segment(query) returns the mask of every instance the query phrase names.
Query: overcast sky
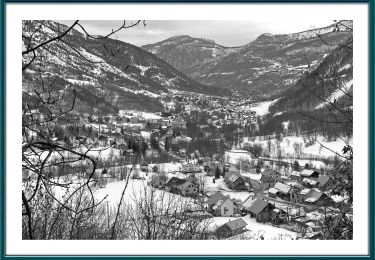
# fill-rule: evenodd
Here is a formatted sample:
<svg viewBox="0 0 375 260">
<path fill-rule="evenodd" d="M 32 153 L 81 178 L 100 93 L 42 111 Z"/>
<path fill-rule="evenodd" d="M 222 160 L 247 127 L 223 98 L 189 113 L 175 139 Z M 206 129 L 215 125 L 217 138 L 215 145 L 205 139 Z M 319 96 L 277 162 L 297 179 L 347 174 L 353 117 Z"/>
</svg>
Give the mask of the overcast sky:
<svg viewBox="0 0 375 260">
<path fill-rule="evenodd" d="M 118 39 L 139 46 L 158 42 L 177 35 L 188 35 L 193 37 L 210 39 L 221 45 L 228 46 L 239 46 L 248 43 L 261 34 L 265 33 L 280 34 L 298 32 L 314 28 L 328 26 L 334 22 L 330 19 L 323 19 L 318 17 L 316 20 L 276 20 L 272 21 L 246 20 L 237 21 L 197 20 L 152 20 L 146 21 L 146 26 L 141 25 L 121 32 L 117 34 Z M 124 22 L 120 21 L 80 21 L 91 34 L 103 35 L 120 26 Z M 57 21 L 71 26 L 72 21 Z"/>
</svg>

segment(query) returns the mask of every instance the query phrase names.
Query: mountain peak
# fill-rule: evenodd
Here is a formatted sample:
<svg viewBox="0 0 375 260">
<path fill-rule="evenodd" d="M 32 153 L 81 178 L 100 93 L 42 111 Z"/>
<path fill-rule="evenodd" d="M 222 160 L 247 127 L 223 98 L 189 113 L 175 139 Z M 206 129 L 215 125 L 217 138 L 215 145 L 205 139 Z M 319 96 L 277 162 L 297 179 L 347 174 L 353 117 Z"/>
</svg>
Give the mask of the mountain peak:
<svg viewBox="0 0 375 260">
<path fill-rule="evenodd" d="M 188 35 L 177 35 L 172 37 L 171 37 L 166 40 L 182 40 L 191 39 L 193 38 Z"/>
</svg>

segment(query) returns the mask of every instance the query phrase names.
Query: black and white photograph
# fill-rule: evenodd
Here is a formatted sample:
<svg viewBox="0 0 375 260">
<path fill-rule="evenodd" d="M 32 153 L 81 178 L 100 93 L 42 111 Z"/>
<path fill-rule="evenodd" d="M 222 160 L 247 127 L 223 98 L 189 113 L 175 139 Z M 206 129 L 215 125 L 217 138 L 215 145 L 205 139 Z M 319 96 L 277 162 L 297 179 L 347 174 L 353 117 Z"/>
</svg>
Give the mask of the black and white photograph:
<svg viewBox="0 0 375 260">
<path fill-rule="evenodd" d="M 253 21 L 187 20 L 126 20 L 122 21 L 94 20 L 22 20 L 22 239 L 53 240 L 71 239 L 162 240 L 215 240 L 220 239 L 243 240 L 351 240 L 353 236 L 353 34 L 353 20 L 316 20 L 276 27 L 266 23 L 258 25 Z"/>
<path fill-rule="evenodd" d="M 318 4 L 135 4 L 76 5 L 12 4 L 7 7 L 6 128 L 6 254 L 13 255 L 175 256 L 328 255 L 362 255 L 369 251 L 369 189 L 373 188 L 369 179 L 369 123 L 368 19 L 366 5 Z"/>
</svg>

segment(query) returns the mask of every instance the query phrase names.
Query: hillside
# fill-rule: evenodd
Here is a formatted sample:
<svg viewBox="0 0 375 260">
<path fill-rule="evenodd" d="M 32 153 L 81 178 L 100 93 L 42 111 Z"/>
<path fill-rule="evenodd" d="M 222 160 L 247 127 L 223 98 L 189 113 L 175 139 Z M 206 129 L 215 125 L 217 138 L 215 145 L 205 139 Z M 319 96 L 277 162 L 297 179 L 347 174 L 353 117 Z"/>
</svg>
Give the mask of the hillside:
<svg viewBox="0 0 375 260">
<path fill-rule="evenodd" d="M 264 123 L 260 128 L 264 133 L 271 134 L 275 132 L 286 131 L 292 133 L 296 133 L 317 131 L 328 136 L 334 137 L 340 134 L 348 135 L 352 135 L 353 85 L 353 61 L 352 38 L 342 45 L 336 47 L 334 51 L 329 55 L 312 71 L 307 73 L 293 86 L 286 91 L 283 96 L 270 105 L 268 114 L 264 119 Z"/>
<path fill-rule="evenodd" d="M 337 106 L 344 108 L 351 107 L 353 102 L 351 97 L 353 90 L 353 62 L 352 37 L 343 45 L 339 46 L 320 63 L 318 67 L 311 72 L 304 75 L 294 86 L 287 90 L 283 96 L 270 107 L 271 114 L 291 110 L 313 110 L 324 109 L 327 105 L 325 101 L 335 102 Z"/>
<path fill-rule="evenodd" d="M 189 76 L 202 83 L 240 91 L 247 94 L 257 95 L 257 98 L 270 98 L 278 95 L 297 82 L 303 72 L 310 63 L 310 69 L 316 68 L 324 58 L 334 49 L 336 44 L 343 43 L 352 33 L 345 27 L 352 22 L 344 22 L 344 26 L 335 24 L 322 28 L 297 33 L 280 35 L 263 34 L 253 41 L 243 46 L 232 48 L 219 45 L 214 42 L 187 36 L 171 38 L 161 42 L 142 47 L 168 62 Z M 318 33 L 329 45 L 325 44 L 317 35 Z"/>
<path fill-rule="evenodd" d="M 167 95 L 172 91 L 184 91 L 200 93 L 211 95 L 231 95 L 230 91 L 220 89 L 202 84 L 186 76 L 164 61 L 150 53 L 130 44 L 109 38 L 99 40 L 90 38 L 77 31 L 73 30 L 61 40 L 52 42 L 40 48 L 33 63 L 23 71 L 23 89 L 27 92 L 38 86 L 50 84 L 56 90 L 75 89 L 77 94 L 76 110 L 90 112 L 93 106 L 104 112 L 112 112 L 122 109 L 141 109 L 147 111 L 160 111 L 162 107 L 158 99 L 163 95 Z M 32 38 L 31 44 L 35 46 L 44 41 L 52 38 L 64 31 L 68 27 L 51 21 L 23 21 L 24 50 L 28 39 Z M 33 58 L 31 54 L 22 61 L 24 65 Z"/>
</svg>

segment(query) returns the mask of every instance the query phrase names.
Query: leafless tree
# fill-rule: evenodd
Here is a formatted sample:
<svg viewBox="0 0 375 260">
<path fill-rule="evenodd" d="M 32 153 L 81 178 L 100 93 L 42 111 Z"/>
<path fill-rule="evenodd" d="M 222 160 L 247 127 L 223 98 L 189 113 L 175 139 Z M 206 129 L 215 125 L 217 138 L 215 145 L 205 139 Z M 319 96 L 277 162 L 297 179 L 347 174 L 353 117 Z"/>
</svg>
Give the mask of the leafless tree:
<svg viewBox="0 0 375 260">
<path fill-rule="evenodd" d="M 23 21 L 22 41 L 23 45 L 22 55 L 23 89 L 23 105 L 22 128 L 23 137 L 22 154 L 23 179 L 22 202 L 22 209 L 24 233 L 24 238 L 35 239 L 74 238 L 79 233 L 76 228 L 78 224 L 92 216 L 95 210 L 102 201 L 95 200 L 93 190 L 94 176 L 98 166 L 98 159 L 103 151 L 111 147 L 97 148 L 97 139 L 89 137 L 93 133 L 81 134 L 78 128 L 79 123 L 90 124 L 81 118 L 77 119 L 71 116 L 77 101 L 75 86 L 60 87 L 65 75 L 64 69 L 58 70 L 53 64 L 59 50 L 68 49 L 70 53 L 74 53 L 85 62 L 98 63 L 85 54 L 70 41 L 70 35 L 74 35 L 77 29 L 81 30 L 87 39 L 102 40 L 114 36 L 117 32 L 139 25 L 142 21 L 127 24 L 124 20 L 122 25 L 103 36 L 95 36 L 90 34 L 78 20 L 73 22 L 71 26 L 63 26 L 58 24 L 58 28 L 53 33 L 46 33 L 46 25 L 49 21 Z M 63 140 L 56 137 L 59 126 L 58 121 L 63 119 L 69 120 L 73 133 L 67 138 Z M 113 58 L 120 50 L 111 48 L 104 45 L 102 51 L 104 60 Z M 32 80 L 28 79 L 27 70 L 32 69 L 34 75 Z M 55 226 L 59 226 L 61 232 L 69 232 L 69 235 L 57 233 Z M 43 222 L 37 221 L 41 213 L 43 217 Z M 61 226 L 62 221 L 66 221 L 67 226 Z M 67 56 L 65 62 L 70 62 Z M 64 181 L 60 176 L 65 176 Z"/>
<path fill-rule="evenodd" d="M 345 142 L 341 153 L 334 151 L 320 142 L 315 136 L 314 141 L 340 158 L 341 162 L 331 171 L 330 175 L 337 184 L 335 189 L 341 194 L 350 197 L 339 207 L 340 213 L 326 214 L 320 221 L 322 231 L 320 236 L 326 239 L 352 239 L 353 233 L 352 209 L 353 195 L 353 148 L 349 141 L 348 137 L 352 136 L 353 130 L 353 113 L 352 109 L 348 108 L 348 100 L 352 102 L 353 96 L 353 92 L 352 85 L 347 84 L 339 73 L 342 56 L 345 57 L 349 67 L 353 67 L 353 40 L 352 36 L 342 43 L 334 44 L 325 39 L 324 35 L 319 34 L 317 35 L 325 45 L 334 46 L 335 50 L 327 57 L 328 62 L 320 66 L 313 72 L 306 72 L 306 77 L 311 78 L 310 82 L 319 83 L 320 91 L 318 92 L 311 90 L 309 85 L 304 85 L 304 87 L 311 95 L 321 102 L 322 108 L 326 112 L 323 117 L 316 113 L 310 113 L 300 110 L 299 113 L 323 125 L 334 126 L 339 135 L 338 137 Z M 345 30 L 352 33 L 353 29 L 352 25 L 343 21 L 336 21 L 334 32 Z M 332 93 L 333 90 L 339 93 L 339 98 L 332 98 L 327 94 Z"/>
<path fill-rule="evenodd" d="M 121 209 L 120 218 L 116 232 L 116 239 L 144 239 L 148 240 L 173 239 L 207 239 L 211 234 L 208 228 L 211 220 L 204 218 L 204 212 L 199 209 L 198 204 L 196 208 L 192 208 L 193 200 L 187 197 L 183 198 L 181 196 L 166 192 L 163 190 L 159 190 L 141 183 L 140 189 L 133 187 L 132 195 L 130 197 Z"/>
</svg>

